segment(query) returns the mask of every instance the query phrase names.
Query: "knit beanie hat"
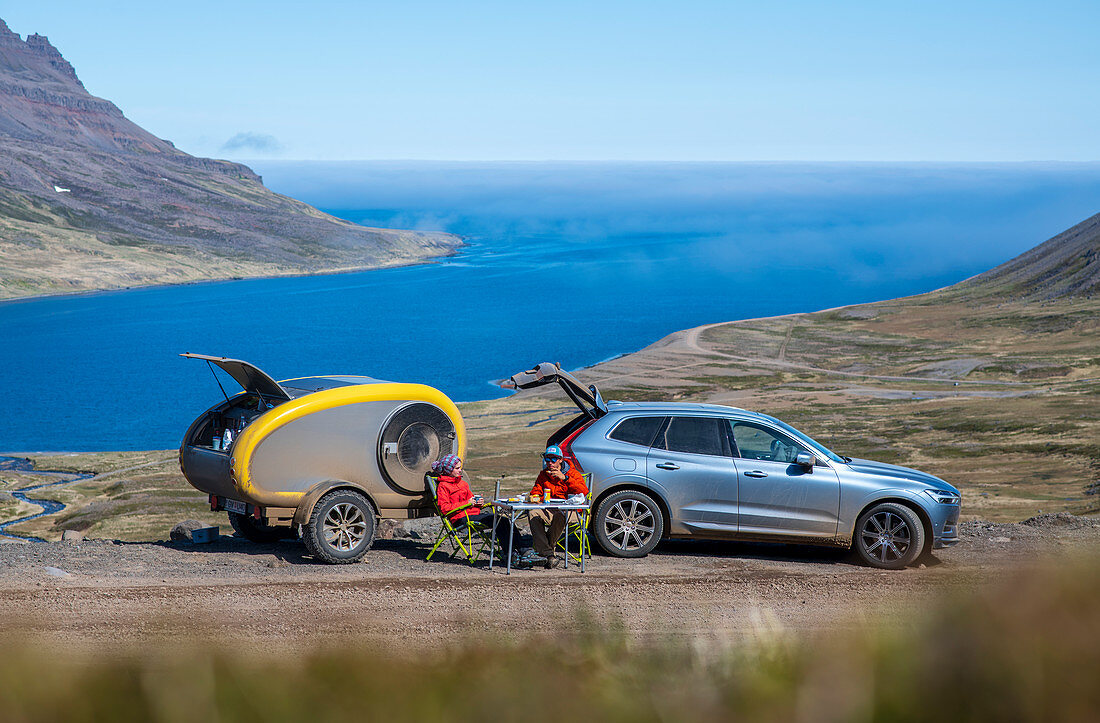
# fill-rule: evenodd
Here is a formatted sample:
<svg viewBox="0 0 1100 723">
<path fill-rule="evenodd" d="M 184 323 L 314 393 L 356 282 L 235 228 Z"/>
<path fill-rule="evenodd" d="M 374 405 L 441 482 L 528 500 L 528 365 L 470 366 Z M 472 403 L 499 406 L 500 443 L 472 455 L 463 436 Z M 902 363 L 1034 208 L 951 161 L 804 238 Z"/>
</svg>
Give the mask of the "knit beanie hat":
<svg viewBox="0 0 1100 723">
<path fill-rule="evenodd" d="M 439 460 L 440 469 L 444 474 L 451 475 L 459 464 L 461 463 L 461 459 L 457 455 L 449 454 Z"/>
</svg>

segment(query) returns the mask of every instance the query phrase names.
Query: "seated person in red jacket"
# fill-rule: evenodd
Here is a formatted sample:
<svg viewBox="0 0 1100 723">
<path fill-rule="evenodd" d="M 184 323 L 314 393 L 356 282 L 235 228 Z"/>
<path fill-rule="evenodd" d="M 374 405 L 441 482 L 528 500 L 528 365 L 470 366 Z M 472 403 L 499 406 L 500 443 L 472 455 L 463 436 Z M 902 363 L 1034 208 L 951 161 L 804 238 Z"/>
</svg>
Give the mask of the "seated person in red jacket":
<svg viewBox="0 0 1100 723">
<path fill-rule="evenodd" d="M 554 499 L 564 499 L 575 494 L 588 494 L 588 489 L 581 473 L 572 468 L 563 458 L 560 448 L 552 445 L 543 454 L 543 467 L 531 491 L 531 495 L 538 495 L 545 499 L 549 496 Z M 546 567 L 558 567 L 563 561 L 554 552 L 567 523 L 579 523 L 579 514 L 574 511 L 568 513 L 568 517 L 560 510 L 539 509 L 528 512 L 533 542 L 534 552 L 540 557 L 546 557 Z"/>
<path fill-rule="evenodd" d="M 467 482 L 462 478 L 463 462 L 457 455 L 445 455 L 438 463 L 439 471 L 437 486 L 437 498 L 440 509 L 457 528 L 469 522 L 479 523 L 488 528 L 492 527 L 493 512 L 483 512 L 480 507 L 485 501 L 482 496 L 473 494 Z M 513 535 L 513 545 L 517 542 L 515 529 L 506 518 L 498 517 L 496 538 L 503 549 L 507 549 L 509 532 Z M 459 510 L 467 503 L 471 506 Z"/>
</svg>

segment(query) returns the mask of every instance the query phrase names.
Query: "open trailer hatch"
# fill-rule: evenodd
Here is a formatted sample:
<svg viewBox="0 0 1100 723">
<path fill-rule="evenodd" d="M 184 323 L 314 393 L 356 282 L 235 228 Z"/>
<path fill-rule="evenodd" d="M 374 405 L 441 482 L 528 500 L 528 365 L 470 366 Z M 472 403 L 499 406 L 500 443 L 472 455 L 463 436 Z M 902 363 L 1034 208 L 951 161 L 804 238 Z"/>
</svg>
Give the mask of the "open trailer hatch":
<svg viewBox="0 0 1100 723">
<path fill-rule="evenodd" d="M 221 368 L 242 386 L 245 391 L 255 393 L 266 399 L 289 400 L 291 397 L 281 385 L 260 369 L 248 362 L 242 360 L 191 353 L 182 353 L 182 357 L 204 360 Z"/>
</svg>

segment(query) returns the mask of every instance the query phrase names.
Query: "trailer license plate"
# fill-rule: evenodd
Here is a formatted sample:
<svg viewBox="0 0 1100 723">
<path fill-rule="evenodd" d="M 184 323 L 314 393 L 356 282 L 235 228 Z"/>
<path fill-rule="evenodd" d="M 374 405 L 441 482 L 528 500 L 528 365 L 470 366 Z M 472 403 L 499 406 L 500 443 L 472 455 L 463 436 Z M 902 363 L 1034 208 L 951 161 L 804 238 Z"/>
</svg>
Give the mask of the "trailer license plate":
<svg viewBox="0 0 1100 723">
<path fill-rule="evenodd" d="M 230 499 L 225 499 L 223 506 L 226 511 L 228 511 L 246 515 L 248 514 L 248 507 L 246 503 Z"/>
</svg>

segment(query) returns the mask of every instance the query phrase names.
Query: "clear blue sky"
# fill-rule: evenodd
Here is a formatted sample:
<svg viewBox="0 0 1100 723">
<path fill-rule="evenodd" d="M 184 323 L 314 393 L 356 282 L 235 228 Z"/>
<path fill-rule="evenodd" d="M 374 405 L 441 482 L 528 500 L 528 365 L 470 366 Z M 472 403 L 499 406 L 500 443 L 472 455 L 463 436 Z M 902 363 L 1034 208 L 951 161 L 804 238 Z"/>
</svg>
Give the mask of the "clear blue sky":
<svg viewBox="0 0 1100 723">
<path fill-rule="evenodd" d="M 603 1 L 511 2 L 244 2 L 195 0 L 187 3 L 0 0 L 0 15 L 15 32 L 46 34 L 71 62 L 91 93 L 113 100 L 132 120 L 194 154 L 229 158 L 346 159 L 972 160 L 1100 160 L 1100 1 L 962 2 L 876 0 L 872 2 Z"/>
</svg>

